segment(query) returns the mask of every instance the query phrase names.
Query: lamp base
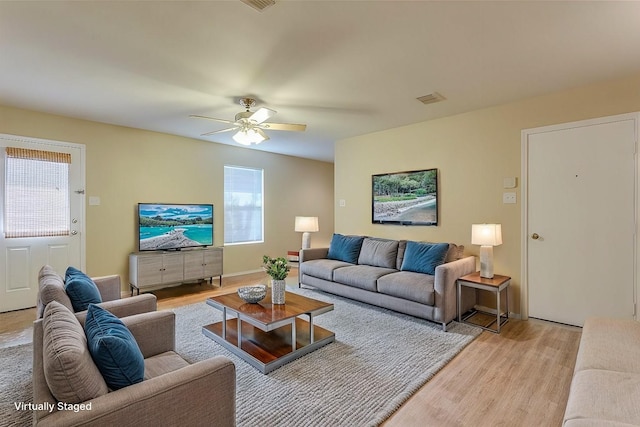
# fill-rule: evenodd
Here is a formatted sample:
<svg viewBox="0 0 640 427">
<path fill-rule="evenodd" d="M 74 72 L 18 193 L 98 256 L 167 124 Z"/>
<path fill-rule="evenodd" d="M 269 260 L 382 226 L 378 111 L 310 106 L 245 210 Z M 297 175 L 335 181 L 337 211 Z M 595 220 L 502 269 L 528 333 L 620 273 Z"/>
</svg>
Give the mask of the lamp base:
<svg viewBox="0 0 640 427">
<path fill-rule="evenodd" d="M 302 237 L 302 249 L 308 249 L 310 248 L 311 238 L 311 233 L 309 232 L 303 232 Z"/>
<path fill-rule="evenodd" d="M 493 257 L 493 246 L 486 246 L 484 245 L 480 247 L 480 277 L 485 278 L 494 278 Z"/>
</svg>

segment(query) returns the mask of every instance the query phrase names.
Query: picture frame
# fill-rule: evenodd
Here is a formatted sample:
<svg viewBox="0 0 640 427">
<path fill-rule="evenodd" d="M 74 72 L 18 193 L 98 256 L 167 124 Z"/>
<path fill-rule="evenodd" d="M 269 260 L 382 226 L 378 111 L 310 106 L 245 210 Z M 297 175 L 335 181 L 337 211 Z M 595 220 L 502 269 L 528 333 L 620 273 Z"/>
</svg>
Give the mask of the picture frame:
<svg viewBox="0 0 640 427">
<path fill-rule="evenodd" d="M 438 172 L 437 168 L 378 174 L 372 175 L 372 224 L 386 224 L 412 226 L 437 226 L 439 221 L 438 208 Z"/>
</svg>

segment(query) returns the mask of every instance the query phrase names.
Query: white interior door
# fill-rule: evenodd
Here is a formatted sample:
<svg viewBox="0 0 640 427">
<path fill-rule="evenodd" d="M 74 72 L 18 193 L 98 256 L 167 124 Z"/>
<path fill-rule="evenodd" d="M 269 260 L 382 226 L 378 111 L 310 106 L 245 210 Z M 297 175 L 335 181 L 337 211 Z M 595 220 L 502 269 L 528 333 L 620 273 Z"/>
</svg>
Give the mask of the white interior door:
<svg viewBox="0 0 640 427">
<path fill-rule="evenodd" d="M 635 304 L 636 214 L 636 115 L 626 115 L 580 123 L 523 131 L 523 144 L 526 202 L 523 214 L 523 229 L 524 283 L 528 296 L 528 316 L 581 326 L 588 316 L 633 317 Z"/>
<path fill-rule="evenodd" d="M 85 269 L 84 250 L 85 246 L 84 233 L 84 197 L 85 177 L 84 173 L 85 151 L 84 145 L 51 141 L 7 135 L 0 135 L 0 312 L 36 306 L 38 287 L 37 273 L 44 264 L 50 264 L 58 273 L 63 274 L 68 266 L 72 265 L 80 269 Z M 70 154 L 70 162 L 68 166 L 68 188 L 58 188 L 68 200 L 68 232 L 64 235 L 44 237 L 7 237 L 7 218 L 6 209 L 8 205 L 7 179 L 7 158 L 6 147 L 11 147 Z"/>
</svg>

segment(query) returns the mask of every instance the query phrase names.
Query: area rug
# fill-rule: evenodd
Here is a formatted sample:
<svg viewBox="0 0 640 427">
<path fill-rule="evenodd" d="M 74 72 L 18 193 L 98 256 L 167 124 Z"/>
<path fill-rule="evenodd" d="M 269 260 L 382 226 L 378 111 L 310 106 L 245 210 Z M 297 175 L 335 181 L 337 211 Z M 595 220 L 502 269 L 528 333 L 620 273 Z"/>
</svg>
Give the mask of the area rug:
<svg viewBox="0 0 640 427">
<path fill-rule="evenodd" d="M 191 362 L 207 359 L 215 355 L 225 355 L 235 362 L 237 373 L 237 427 L 269 426 L 376 426 L 383 422 L 481 332 L 479 328 L 453 322 L 444 333 L 440 325 L 309 289 L 289 289 L 316 299 L 333 303 L 336 309 L 313 319 L 318 325 L 335 332 L 336 341 L 282 367 L 267 375 L 261 373 L 201 333 L 201 326 L 220 320 L 221 314 L 203 302 L 175 309 L 177 326 L 176 339 L 178 352 Z M 31 413 L 16 411 L 14 402 L 30 402 L 32 393 L 31 382 L 31 344 L 0 349 L 0 425 L 31 425 Z"/>
</svg>

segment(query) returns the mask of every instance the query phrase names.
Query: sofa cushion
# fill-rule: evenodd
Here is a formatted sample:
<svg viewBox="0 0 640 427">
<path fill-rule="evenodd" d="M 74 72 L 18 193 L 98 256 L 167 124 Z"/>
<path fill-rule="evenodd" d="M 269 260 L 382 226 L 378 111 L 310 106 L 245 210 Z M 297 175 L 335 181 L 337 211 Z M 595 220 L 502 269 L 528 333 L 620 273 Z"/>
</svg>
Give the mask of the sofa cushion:
<svg viewBox="0 0 640 427">
<path fill-rule="evenodd" d="M 435 302 L 434 284 L 435 276 L 407 271 L 402 271 L 379 277 L 377 284 L 378 292 L 384 294 L 428 305 L 433 306 Z"/>
<path fill-rule="evenodd" d="M 407 244 L 401 269 L 403 271 L 409 271 L 434 275 L 436 266 L 443 264 L 449 247 L 449 243 L 443 243 L 433 244 L 408 241 Z"/>
<path fill-rule="evenodd" d="M 98 305 L 91 304 L 88 309 L 85 324 L 85 330 L 89 349 L 94 360 L 107 384 L 113 391 L 142 381 L 144 377 L 144 358 L 134 337 L 120 319 Z"/>
<path fill-rule="evenodd" d="M 71 311 L 74 311 L 71 301 L 65 291 L 64 287 L 64 283 L 62 279 L 51 266 L 45 265 L 40 269 L 38 277 L 39 285 L 37 318 L 43 318 L 44 308 L 52 301 L 56 301 L 60 303 Z"/>
<path fill-rule="evenodd" d="M 640 406 L 638 402 L 640 398 L 640 374 L 592 369 L 576 372 L 571 383 L 571 389 L 565 413 L 565 420 L 580 419 L 606 420 L 635 425 L 640 425 Z"/>
<path fill-rule="evenodd" d="M 179 369 L 189 366 L 189 363 L 185 361 L 182 357 L 173 351 L 169 351 L 153 356 L 144 360 L 145 369 L 144 370 L 144 379 L 146 380 L 164 375 Z"/>
<path fill-rule="evenodd" d="M 301 274 L 310 276 L 330 281 L 333 281 L 333 273 L 336 269 L 354 265 L 346 262 L 328 259 L 318 259 L 314 260 L 306 261 L 299 266 Z"/>
<path fill-rule="evenodd" d="M 598 318 L 587 318 L 584 324 L 575 367 L 576 371 L 588 369 L 600 369 L 640 374 L 640 327 L 640 323 L 632 319 Z"/>
<path fill-rule="evenodd" d="M 449 243 L 449 247 L 444 262 L 446 263 L 458 260 L 463 258 L 464 256 L 463 251 L 464 253 L 464 245 L 457 245 L 453 243 Z"/>
<path fill-rule="evenodd" d="M 393 269 L 363 265 L 356 265 L 335 269 L 333 277 L 333 281 L 338 283 L 363 289 L 374 292 L 377 292 L 377 280 L 381 277 L 398 271 Z"/>
<path fill-rule="evenodd" d="M 353 264 L 357 263 L 364 237 L 358 236 L 346 236 L 339 234 L 334 234 L 331 241 L 327 257 L 329 259 L 342 261 Z"/>
<path fill-rule="evenodd" d="M 398 252 L 396 262 L 396 267 L 395 265 L 396 270 L 401 270 L 402 264 L 404 257 L 404 253 L 405 255 L 407 241 L 405 240 L 402 240 L 398 241 Z"/>
<path fill-rule="evenodd" d="M 372 238 L 365 238 L 363 241 L 358 259 L 358 264 L 368 265 L 372 266 L 395 269 L 396 265 L 398 248 L 398 241 L 392 240 Z"/>
<path fill-rule="evenodd" d="M 43 365 L 45 379 L 52 395 L 59 401 L 69 403 L 80 403 L 107 394 L 108 388 L 103 378 L 95 364 L 88 349 L 85 333 L 76 317 L 67 307 L 56 301 L 51 301 L 44 310 L 43 317 Z"/>
<path fill-rule="evenodd" d="M 90 303 L 91 304 L 98 304 L 102 302 L 99 290 L 94 282 L 87 275 L 73 267 L 68 267 L 65 274 L 65 283 L 64 288 L 72 304 L 74 311 L 78 312 L 87 310 Z"/>
</svg>

